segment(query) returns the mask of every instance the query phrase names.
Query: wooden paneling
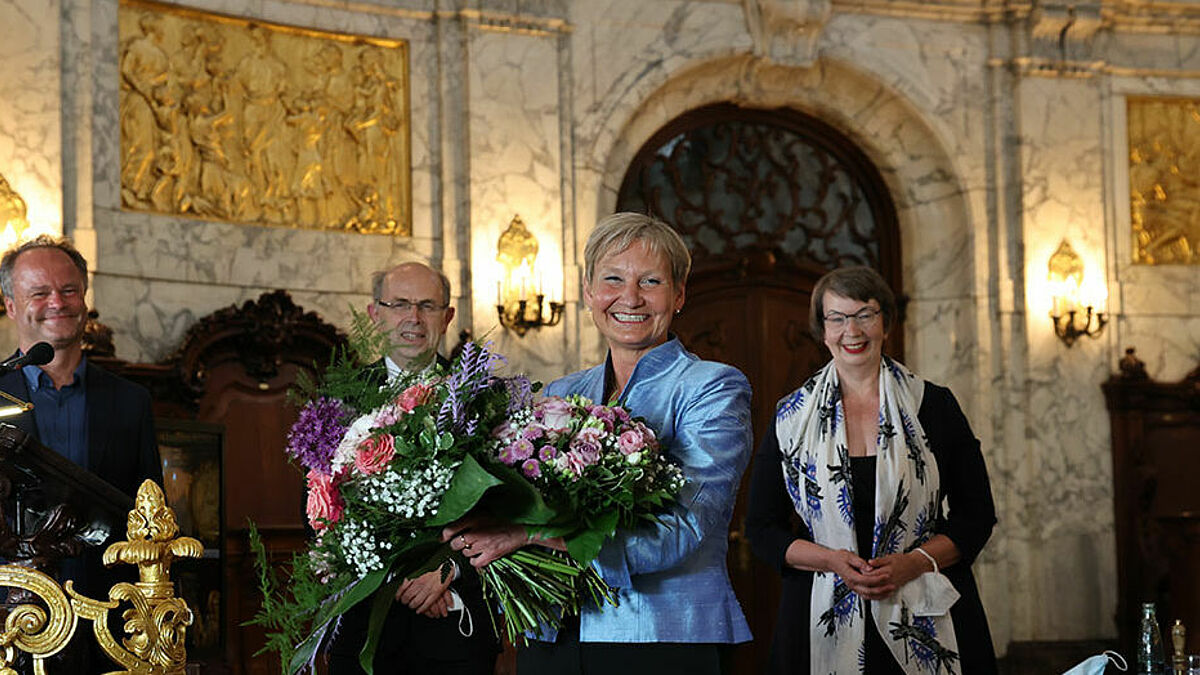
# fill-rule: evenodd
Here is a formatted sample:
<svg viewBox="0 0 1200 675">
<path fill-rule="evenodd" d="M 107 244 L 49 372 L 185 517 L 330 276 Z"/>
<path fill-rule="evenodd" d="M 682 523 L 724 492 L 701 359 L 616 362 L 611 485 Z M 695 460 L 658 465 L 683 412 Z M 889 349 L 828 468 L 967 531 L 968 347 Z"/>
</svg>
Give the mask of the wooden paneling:
<svg viewBox="0 0 1200 675">
<path fill-rule="evenodd" d="M 177 352 L 159 364 L 127 364 L 112 357 L 111 340 L 94 339 L 88 356 L 112 371 L 147 386 L 153 393 L 156 416 L 191 419 L 217 425 L 224 430 L 222 502 L 223 523 L 222 576 L 224 581 L 223 624 L 225 638 L 224 661 L 203 663 L 202 673 L 280 673 L 279 660 L 272 655 L 254 656 L 264 645 L 264 630 L 242 625 L 258 611 L 261 602 L 254 556 L 248 547 L 248 523 L 252 521 L 259 530 L 272 566 L 284 565 L 305 544 L 304 489 L 302 473 L 289 463 L 284 452 L 287 432 L 298 414 L 285 398 L 300 372 L 328 362 L 333 350 L 346 341 L 342 333 L 315 314 L 296 306 L 285 291 L 275 291 L 238 306 L 230 306 L 201 319 L 189 330 Z M 90 333 L 103 339 L 106 329 L 100 325 Z"/>
<path fill-rule="evenodd" d="M 1164 637 L 1178 618 L 1188 629 L 1187 652 L 1200 652 L 1200 543 L 1200 397 L 1200 367 L 1179 383 L 1161 383 L 1150 380 L 1130 349 L 1122 362 L 1121 371 L 1102 385 L 1111 417 L 1115 520 L 1119 587 L 1116 619 L 1122 651 L 1132 654 L 1140 617 L 1140 602 L 1156 602 Z"/>
</svg>

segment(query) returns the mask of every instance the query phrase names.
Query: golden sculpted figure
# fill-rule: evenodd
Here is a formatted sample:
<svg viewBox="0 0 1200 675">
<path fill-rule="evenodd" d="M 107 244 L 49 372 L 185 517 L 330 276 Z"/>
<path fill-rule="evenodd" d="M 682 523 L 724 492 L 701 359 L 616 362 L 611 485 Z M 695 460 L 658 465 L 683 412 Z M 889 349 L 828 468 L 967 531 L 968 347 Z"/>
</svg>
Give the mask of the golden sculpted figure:
<svg viewBox="0 0 1200 675">
<path fill-rule="evenodd" d="M 28 228 L 27 207 L 23 198 L 13 189 L 4 176 L 0 174 L 0 235 L 7 240 L 14 241 Z M 11 229 L 11 233 L 7 230 Z"/>
<path fill-rule="evenodd" d="M 497 243 L 497 261 L 507 270 L 512 271 L 524 266 L 529 270 L 533 270 L 538 250 L 538 243 L 536 237 L 529 231 L 518 214 L 511 220 L 509 225 L 501 234 Z"/>
<path fill-rule="evenodd" d="M 1134 262 L 1146 264 L 1200 264 L 1200 178 L 1200 101 L 1188 99 L 1129 98 L 1127 104 L 1131 216 Z"/>
<path fill-rule="evenodd" d="M 184 601 L 175 597 L 168 569 L 177 557 L 201 557 L 203 544 L 190 537 L 177 538 L 178 528 L 173 510 L 167 507 L 161 487 L 147 479 L 139 489 L 133 510 L 128 514 L 127 541 L 113 544 L 104 553 L 104 563 L 110 566 L 119 562 L 139 566 L 139 582 L 114 584 L 106 601 L 95 600 L 76 593 L 70 580 L 62 588 L 52 578 L 39 571 L 15 565 L 0 565 L 0 586 L 23 589 L 36 595 L 42 604 L 22 604 L 9 611 L 0 640 L 0 675 L 16 674 L 12 667 L 18 650 L 31 654 L 35 673 L 45 674 L 45 659 L 61 651 L 73 637 L 80 619 L 91 621 L 94 639 L 113 663 L 124 669 L 113 672 L 135 674 L 183 674 L 186 661 L 185 634 L 194 617 Z M 108 626 L 108 612 L 129 604 L 123 613 L 125 637 L 118 641 Z"/>
<path fill-rule="evenodd" d="M 410 149 L 406 42 L 333 34 L 231 18 L 143 0 L 124 0 L 119 6 L 120 60 L 121 198 L 125 208 L 169 214 L 188 214 L 234 222 L 404 235 L 411 235 Z"/>
</svg>

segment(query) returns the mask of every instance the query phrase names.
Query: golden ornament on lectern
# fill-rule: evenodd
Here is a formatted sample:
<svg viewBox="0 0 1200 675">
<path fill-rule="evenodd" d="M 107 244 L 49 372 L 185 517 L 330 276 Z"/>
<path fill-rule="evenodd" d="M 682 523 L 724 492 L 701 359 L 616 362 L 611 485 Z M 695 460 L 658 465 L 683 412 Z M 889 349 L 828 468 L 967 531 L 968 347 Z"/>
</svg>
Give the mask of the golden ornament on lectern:
<svg viewBox="0 0 1200 675">
<path fill-rule="evenodd" d="M 178 537 L 178 527 L 173 510 L 167 506 L 161 487 L 147 479 L 138 490 L 134 508 L 127 516 L 127 541 L 114 543 L 104 552 L 103 561 L 107 567 L 120 563 L 138 565 L 139 581 L 135 583 L 119 582 L 110 588 L 106 602 L 78 595 L 69 580 L 62 586 L 41 571 L 15 565 L 0 565 L 0 586 L 23 589 L 37 596 L 45 606 L 24 603 L 11 609 L 0 634 L 0 675 L 17 675 L 12 666 L 19 651 L 31 654 L 35 674 L 46 674 L 46 659 L 61 651 L 71 640 L 81 619 L 92 621 L 95 640 L 105 654 L 122 669 L 111 673 L 161 674 L 183 673 L 186 662 L 185 634 L 194 617 L 183 599 L 175 597 L 169 567 L 179 557 L 199 558 L 204 550 L 200 541 L 190 537 Z M 124 604 L 130 605 L 123 613 L 125 636 L 118 641 L 108 627 L 108 612 Z"/>
</svg>

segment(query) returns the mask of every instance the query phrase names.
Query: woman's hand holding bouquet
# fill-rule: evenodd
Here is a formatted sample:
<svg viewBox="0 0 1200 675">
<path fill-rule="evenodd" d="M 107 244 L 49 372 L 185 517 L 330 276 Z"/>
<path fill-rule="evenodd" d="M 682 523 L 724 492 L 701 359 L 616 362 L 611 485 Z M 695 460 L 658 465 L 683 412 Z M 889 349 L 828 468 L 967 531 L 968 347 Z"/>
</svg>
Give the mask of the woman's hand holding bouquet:
<svg viewBox="0 0 1200 675">
<path fill-rule="evenodd" d="M 436 367 L 389 382 L 382 368 L 363 368 L 345 353 L 327 367 L 322 383 L 302 382 L 303 405 L 286 450 L 307 474 L 307 516 L 315 535 L 306 550 L 294 557 L 288 585 L 281 584 L 252 528 L 252 542 L 258 550 L 263 607 L 253 622 L 268 627 L 267 650 L 278 651 L 290 673 L 312 665 L 319 648 L 342 614 L 359 602 L 372 601 L 368 638 L 360 661 L 368 671 L 382 624 L 392 602 L 398 600 L 417 610 L 444 616 L 443 596 L 418 579 L 460 550 L 479 568 L 486 595 L 500 610 L 509 640 L 521 641 L 525 633 L 560 624 L 562 615 L 576 614 L 588 603 L 613 602 L 613 594 L 590 566 L 604 541 L 619 527 L 632 527 L 668 505 L 683 483 L 682 473 L 659 454 L 655 434 L 621 407 L 597 406 L 582 398 L 532 400 L 534 388 L 525 376 L 501 377 L 495 372 L 503 360 L 483 346 L 471 342 L 448 368 Z"/>
</svg>

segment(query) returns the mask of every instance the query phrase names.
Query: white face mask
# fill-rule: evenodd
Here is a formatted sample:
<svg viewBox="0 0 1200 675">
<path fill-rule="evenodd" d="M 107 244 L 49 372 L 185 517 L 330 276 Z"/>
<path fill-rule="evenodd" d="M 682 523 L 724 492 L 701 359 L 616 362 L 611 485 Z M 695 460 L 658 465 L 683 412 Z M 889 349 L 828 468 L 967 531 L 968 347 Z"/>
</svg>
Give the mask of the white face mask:
<svg viewBox="0 0 1200 675">
<path fill-rule="evenodd" d="M 1105 651 L 1107 652 L 1090 657 L 1064 673 L 1063 675 L 1103 675 L 1107 665 L 1110 660 L 1115 664 L 1120 671 L 1127 671 L 1127 663 L 1121 655 L 1112 651 Z"/>
</svg>

